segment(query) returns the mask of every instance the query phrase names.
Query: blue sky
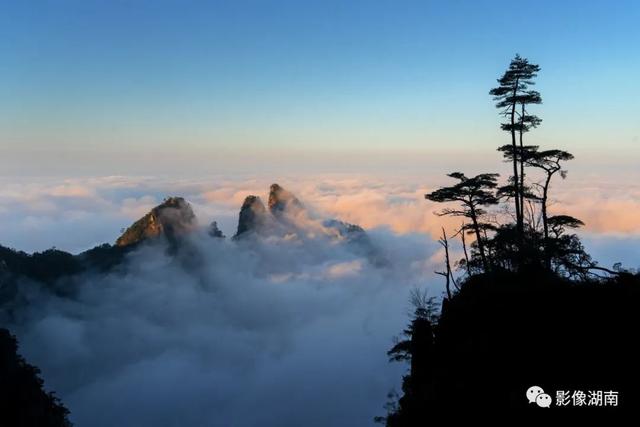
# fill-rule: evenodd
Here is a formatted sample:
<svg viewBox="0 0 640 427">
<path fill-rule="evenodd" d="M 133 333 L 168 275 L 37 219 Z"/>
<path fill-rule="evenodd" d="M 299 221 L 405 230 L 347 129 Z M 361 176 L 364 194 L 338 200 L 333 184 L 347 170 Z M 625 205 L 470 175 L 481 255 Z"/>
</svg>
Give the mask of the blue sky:
<svg viewBox="0 0 640 427">
<path fill-rule="evenodd" d="M 490 151 L 502 143 L 497 114 L 487 93 L 516 51 L 542 66 L 538 87 L 545 102 L 537 111 L 545 121 L 530 142 L 593 153 L 615 150 L 621 159 L 640 153 L 640 78 L 640 3 L 633 1 L 540 1 L 519 7 L 507 1 L 316 1 L 58 1 L 2 1 L 0 7 L 0 147 L 14 167 L 17 161 L 45 162 L 48 153 L 83 152 L 84 161 L 101 162 L 99 153 L 143 153 L 153 149 L 177 155 L 196 151 L 201 156 L 247 153 L 365 153 L 373 151 L 428 152 L 441 149 Z M 78 159 L 70 155 L 60 160 L 72 164 Z"/>
</svg>

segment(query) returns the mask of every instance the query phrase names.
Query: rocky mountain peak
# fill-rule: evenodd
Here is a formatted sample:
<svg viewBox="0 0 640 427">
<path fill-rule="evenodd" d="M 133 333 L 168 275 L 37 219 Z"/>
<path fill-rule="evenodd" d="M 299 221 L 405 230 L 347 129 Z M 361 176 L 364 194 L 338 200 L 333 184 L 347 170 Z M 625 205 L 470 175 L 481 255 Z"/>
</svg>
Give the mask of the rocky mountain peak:
<svg viewBox="0 0 640 427">
<path fill-rule="evenodd" d="M 304 208 L 301 202 L 290 192 L 286 190 L 276 183 L 275 183 L 270 186 L 270 190 L 268 204 L 269 211 L 276 216 L 280 215 L 285 212 L 293 213 L 294 214 Z"/>
<path fill-rule="evenodd" d="M 251 195 L 246 197 L 242 205 L 239 215 L 237 231 L 234 237 L 237 237 L 249 231 L 258 229 L 264 224 L 267 211 L 262 201 L 258 196 Z"/>
<path fill-rule="evenodd" d="M 185 201 L 182 197 L 169 197 L 129 227 L 123 233 L 116 241 L 116 246 L 127 246 L 138 243 L 144 240 L 157 237 L 163 235 L 170 240 L 172 240 L 194 228 L 196 225 L 196 217 L 189 203 Z"/>
<path fill-rule="evenodd" d="M 218 226 L 217 221 L 213 221 L 210 225 L 208 229 L 208 233 L 211 237 L 220 238 L 225 238 L 225 236 Z"/>
</svg>

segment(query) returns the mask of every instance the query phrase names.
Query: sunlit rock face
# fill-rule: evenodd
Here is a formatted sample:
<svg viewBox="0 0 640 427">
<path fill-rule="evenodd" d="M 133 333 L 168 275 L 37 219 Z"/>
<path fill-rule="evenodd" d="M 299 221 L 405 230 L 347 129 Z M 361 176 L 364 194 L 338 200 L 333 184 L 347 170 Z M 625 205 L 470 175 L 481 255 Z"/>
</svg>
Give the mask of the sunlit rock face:
<svg viewBox="0 0 640 427">
<path fill-rule="evenodd" d="M 127 228 L 121 236 L 116 241 L 116 246 L 127 246 L 139 243 L 145 240 L 163 236 L 172 241 L 194 229 L 197 225 L 196 217 L 189 203 L 180 197 L 171 197 L 166 199 L 163 203 L 153 208 L 150 212 Z"/>
<path fill-rule="evenodd" d="M 258 236 L 262 239 L 284 239 L 290 242 L 294 241 L 299 242 L 319 239 L 328 241 L 338 245 L 343 245 L 353 254 L 366 258 L 375 265 L 384 265 L 386 261 L 362 227 L 334 219 L 327 219 L 318 218 L 313 213 L 307 210 L 297 197 L 293 193 L 274 183 L 270 187 L 268 202 L 266 208 L 258 196 L 248 196 L 245 200 L 240 211 L 237 231 L 234 237 L 235 240 Z"/>
<path fill-rule="evenodd" d="M 310 240 L 326 240 L 338 245 L 343 245 L 354 254 L 365 258 L 377 265 L 384 264 L 381 256 L 365 231 L 360 226 L 333 219 L 318 218 L 313 212 L 308 211 L 293 193 L 274 183 L 270 187 L 268 201 L 266 207 L 259 196 L 251 195 L 246 197 L 240 209 L 236 233 L 233 237 L 234 241 L 245 240 L 253 245 L 261 241 L 271 241 L 284 240 L 299 243 Z M 147 240 L 162 238 L 166 239 L 174 250 L 183 249 L 189 245 L 184 237 L 198 228 L 196 217 L 189 203 L 180 197 L 170 197 L 130 226 L 116 241 L 116 247 L 127 248 Z M 209 236 L 216 238 L 225 237 L 214 220 L 206 231 Z"/>
<path fill-rule="evenodd" d="M 76 255 L 54 249 L 39 253 L 29 254 L 0 246 L 0 314 L 3 310 L 2 301 L 13 301 L 19 281 L 26 279 L 47 284 L 52 289 L 69 282 L 71 277 L 88 272 L 110 272 L 120 268 L 128 255 L 138 250 L 141 243 L 153 240 L 153 246 L 166 248 L 165 254 L 170 256 L 188 271 L 195 271 L 206 255 L 205 246 L 212 241 L 223 242 L 225 237 L 215 221 L 211 222 L 208 228 L 200 227 L 190 204 L 180 197 L 173 197 L 167 199 L 130 226 L 117 240 L 115 245 L 103 244 Z M 288 268 L 289 264 L 283 261 L 283 251 L 296 252 L 296 256 L 304 255 L 313 260 L 314 268 L 331 258 L 337 250 L 351 261 L 358 263 L 362 259 L 377 267 L 387 267 L 387 258 L 375 241 L 360 226 L 333 219 L 323 218 L 308 209 L 290 192 L 275 184 L 270 187 L 269 208 L 256 196 L 247 196 L 240 210 L 237 231 L 230 246 L 225 243 L 218 247 L 238 246 L 262 254 L 267 269 Z"/>
<path fill-rule="evenodd" d="M 264 237 L 273 236 L 293 236 L 304 234 L 304 229 L 310 225 L 307 219 L 305 208 L 295 195 L 274 182 L 270 187 L 267 208 L 259 197 L 253 195 L 246 197 L 240 211 L 239 215 L 237 231 L 234 238 L 238 238 L 250 235 L 260 235 Z"/>
</svg>

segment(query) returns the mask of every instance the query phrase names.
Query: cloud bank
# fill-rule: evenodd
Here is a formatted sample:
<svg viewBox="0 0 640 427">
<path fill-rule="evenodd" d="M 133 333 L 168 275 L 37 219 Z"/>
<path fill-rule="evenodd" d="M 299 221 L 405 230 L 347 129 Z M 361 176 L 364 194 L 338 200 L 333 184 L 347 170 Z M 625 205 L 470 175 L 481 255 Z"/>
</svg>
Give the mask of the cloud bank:
<svg viewBox="0 0 640 427">
<path fill-rule="evenodd" d="M 29 303 L 9 325 L 21 342 L 21 352 L 42 370 L 47 387 L 56 391 L 72 412 L 71 419 L 80 426 L 185 426 L 337 426 L 372 425 L 374 416 L 382 414 L 387 392 L 398 387 L 404 366 L 388 363 L 386 352 L 407 321 L 409 291 L 414 287 L 428 288 L 431 295 L 439 296 L 443 289 L 430 281 L 435 265 L 429 260 L 437 245 L 420 234 L 398 235 L 387 229 L 371 230 L 370 239 L 388 262 L 381 266 L 326 234 L 319 233 L 312 219 L 306 218 L 298 224 L 298 233 L 249 238 L 237 242 L 209 237 L 204 228 L 190 235 L 179 254 L 170 257 L 163 241 L 148 244 L 129 255 L 124 266 L 108 274 L 83 274 L 70 284 L 78 291 L 72 298 L 58 297 L 26 283 L 20 288 Z"/>
<path fill-rule="evenodd" d="M 146 246 L 128 256 L 126 266 L 107 275 L 86 274 L 76 279 L 77 295 L 72 299 L 55 297 L 32 286 L 22 287 L 31 306 L 9 326 L 18 336 L 24 356 L 42 369 L 47 387 L 57 391 L 72 412 L 72 420 L 80 426 L 179 426 L 188 425 L 227 426 L 340 426 L 369 425 L 382 412 L 387 392 L 398 387 L 404 366 L 389 364 L 385 354 L 407 321 L 409 290 L 414 287 L 428 288 L 430 295 L 439 296 L 443 288 L 432 272 L 441 267 L 441 252 L 431 237 L 439 234 L 443 219 L 432 215 L 440 207 L 426 202 L 422 195 L 434 188 L 410 179 L 387 179 L 348 175 L 284 180 L 279 182 L 299 196 L 314 216 L 339 219 L 362 225 L 388 261 L 383 267 L 320 234 L 275 237 L 240 243 L 210 238 L 204 230 L 213 219 L 228 236 L 234 234 L 239 206 L 249 193 L 264 197 L 270 180 L 260 178 L 165 180 L 149 177 L 109 177 L 74 180 L 6 183 L 0 190 L 0 243 L 31 251 L 55 246 L 76 252 L 116 238 L 123 229 L 169 195 L 181 195 L 191 202 L 201 222 L 201 230 L 190 237 L 189 251 L 170 258 L 161 244 Z M 557 188 L 563 211 L 586 220 L 586 248 L 605 265 L 621 260 L 627 267 L 638 267 L 640 187 L 631 186 L 623 191 L 601 184 L 579 182 Z M 457 222 L 443 222 L 452 230 Z M 318 225 L 307 223 L 310 232 Z"/>
<path fill-rule="evenodd" d="M 198 179 L 159 179 L 155 177 L 131 177 L 113 176 L 82 179 L 50 180 L 25 179 L 21 182 L 14 178 L 0 186 L 0 243 L 28 251 L 43 250 L 55 245 L 60 249 L 77 252 L 104 242 L 113 242 L 121 230 L 168 196 L 182 196 L 192 203 L 201 221 L 216 220 L 227 235 L 234 234 L 239 206 L 249 193 L 264 197 L 272 178 L 239 176 L 231 179 L 216 176 Z M 444 177 L 397 177 L 346 174 L 284 177 L 279 182 L 297 194 L 320 215 L 338 218 L 370 229 L 383 227 L 400 234 L 424 233 L 436 238 L 443 224 L 451 230 L 460 225 L 458 219 L 438 218 L 434 214 L 442 207 L 424 200 L 424 194 L 451 181 Z M 586 222 L 585 232 L 601 235 L 623 235 L 640 236 L 640 185 L 629 182 L 624 187 L 617 181 L 611 182 L 598 177 L 586 179 L 573 177 L 566 181 L 559 181 L 553 191 L 554 203 L 550 206 L 551 212 L 568 213 Z"/>
</svg>

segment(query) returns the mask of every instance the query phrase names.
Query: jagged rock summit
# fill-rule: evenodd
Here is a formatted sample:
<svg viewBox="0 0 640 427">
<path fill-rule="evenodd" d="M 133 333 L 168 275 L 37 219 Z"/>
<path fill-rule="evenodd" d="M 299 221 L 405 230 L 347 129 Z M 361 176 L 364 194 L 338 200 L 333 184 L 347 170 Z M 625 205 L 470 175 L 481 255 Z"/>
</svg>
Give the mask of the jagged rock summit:
<svg viewBox="0 0 640 427">
<path fill-rule="evenodd" d="M 153 208 L 150 212 L 127 228 L 121 236 L 116 241 L 116 246 L 122 247 L 136 244 L 144 240 L 161 236 L 164 236 L 171 241 L 195 228 L 197 224 L 195 215 L 189 203 L 185 201 L 182 197 L 171 197 L 164 200 L 163 203 Z"/>
<path fill-rule="evenodd" d="M 290 192 L 286 190 L 276 183 L 275 183 L 270 186 L 270 190 L 268 204 L 269 211 L 275 216 L 279 216 L 286 212 L 290 214 L 295 214 L 305 209 L 300 201 Z"/>
<path fill-rule="evenodd" d="M 266 221 L 267 210 L 259 197 L 254 195 L 251 195 L 246 197 L 243 203 L 239 214 L 237 230 L 234 239 L 245 233 L 252 231 L 256 231 L 262 228 Z"/>
<path fill-rule="evenodd" d="M 260 234 L 265 234 L 269 228 L 272 232 L 279 230 L 284 231 L 295 227 L 288 220 L 303 212 L 305 208 L 296 196 L 276 183 L 270 185 L 270 189 L 267 206 L 265 206 L 260 197 L 253 195 L 247 196 L 244 201 L 239 214 L 237 230 L 234 238 L 237 238 L 247 233 L 252 232 Z"/>
<path fill-rule="evenodd" d="M 235 240 L 255 234 L 265 236 L 281 236 L 289 239 L 295 236 L 323 235 L 331 240 L 345 243 L 352 252 L 365 257 L 377 265 L 384 265 L 386 261 L 373 244 L 366 232 L 362 227 L 335 219 L 328 219 L 323 221 L 313 218 L 295 195 L 274 182 L 270 187 L 267 208 L 259 197 L 254 195 L 246 197 L 240 211 L 237 230 L 234 236 Z"/>
<path fill-rule="evenodd" d="M 104 244 L 75 255 L 54 248 L 38 253 L 29 254 L 0 246 L 0 286 L 0 310 L 0 323 L 2 319 L 2 301 L 9 301 L 16 295 L 18 282 L 24 278 L 54 286 L 60 279 L 89 271 L 109 271 L 119 266 L 130 251 L 135 251 L 138 244 L 147 240 L 164 238 L 169 242 L 172 255 L 185 246 L 182 237 L 198 229 L 197 220 L 190 204 L 180 197 L 169 197 L 124 231 L 114 245 Z M 270 188 L 268 209 L 258 196 L 249 196 L 245 199 L 240 212 L 235 240 L 256 234 L 263 238 L 281 237 L 287 240 L 300 239 L 329 239 L 332 243 L 343 244 L 353 254 L 364 257 L 377 266 L 383 266 L 388 262 L 371 241 L 366 231 L 359 226 L 334 219 L 321 220 L 309 214 L 301 203 L 294 195 L 275 183 Z M 216 240 L 224 240 L 224 235 L 214 220 L 206 231 L 208 235 Z"/>
<path fill-rule="evenodd" d="M 226 237 L 220 229 L 219 229 L 217 221 L 213 221 L 210 225 L 208 231 L 209 236 L 216 238 L 222 238 L 224 239 Z"/>
</svg>

